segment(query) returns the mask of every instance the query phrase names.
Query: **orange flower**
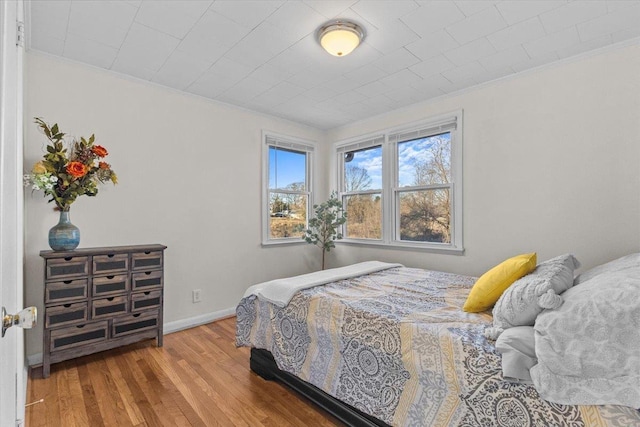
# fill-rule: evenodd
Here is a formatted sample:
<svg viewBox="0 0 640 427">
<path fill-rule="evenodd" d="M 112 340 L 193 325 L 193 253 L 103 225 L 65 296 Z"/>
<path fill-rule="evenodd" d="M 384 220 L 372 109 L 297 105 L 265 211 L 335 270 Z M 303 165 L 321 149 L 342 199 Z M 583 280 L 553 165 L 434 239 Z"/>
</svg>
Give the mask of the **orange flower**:
<svg viewBox="0 0 640 427">
<path fill-rule="evenodd" d="M 110 165 L 108 163 L 104 162 L 100 161 L 102 162 L 99 162 L 99 165 L 98 165 L 100 169 L 104 169 L 106 170 L 110 168 Z"/>
<path fill-rule="evenodd" d="M 66 167 L 66 171 L 71 175 L 76 178 L 80 178 L 87 174 L 87 169 L 86 167 L 83 163 L 75 161 L 71 161 Z"/>
<path fill-rule="evenodd" d="M 96 145 L 92 147 L 91 150 L 96 156 L 101 157 L 106 157 L 108 154 L 107 150 L 103 147 L 100 145 Z"/>
</svg>

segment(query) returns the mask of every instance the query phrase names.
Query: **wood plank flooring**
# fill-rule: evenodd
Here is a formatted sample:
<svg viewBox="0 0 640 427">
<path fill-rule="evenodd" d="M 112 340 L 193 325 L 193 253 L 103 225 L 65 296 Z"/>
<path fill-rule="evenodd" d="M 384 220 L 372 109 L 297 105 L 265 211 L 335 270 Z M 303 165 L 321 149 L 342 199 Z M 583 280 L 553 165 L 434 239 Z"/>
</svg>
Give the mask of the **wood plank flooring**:
<svg viewBox="0 0 640 427">
<path fill-rule="evenodd" d="M 235 317 L 164 336 L 164 347 L 157 348 L 152 340 L 52 365 L 50 378 L 42 379 L 41 368 L 31 369 L 28 383 L 27 402 L 34 402 L 44 397 L 44 402 L 28 406 L 26 410 L 26 427 L 55 426 L 73 427 L 78 426 L 257 426 L 340 426 L 340 422 L 295 393 L 276 382 L 266 381 L 249 370 L 249 348 L 235 348 Z"/>
</svg>

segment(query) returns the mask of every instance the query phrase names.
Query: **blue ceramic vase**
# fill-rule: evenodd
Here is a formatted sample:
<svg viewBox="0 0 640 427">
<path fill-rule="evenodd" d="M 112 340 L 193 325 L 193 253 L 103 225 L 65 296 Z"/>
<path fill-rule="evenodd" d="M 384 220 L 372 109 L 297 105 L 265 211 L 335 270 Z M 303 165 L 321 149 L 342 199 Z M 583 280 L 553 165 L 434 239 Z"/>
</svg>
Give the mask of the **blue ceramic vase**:
<svg viewBox="0 0 640 427">
<path fill-rule="evenodd" d="M 75 249 L 79 245 L 80 239 L 80 232 L 78 228 L 70 222 L 69 211 L 60 211 L 59 223 L 50 229 L 48 238 L 50 247 L 55 251 L 66 251 Z"/>
</svg>

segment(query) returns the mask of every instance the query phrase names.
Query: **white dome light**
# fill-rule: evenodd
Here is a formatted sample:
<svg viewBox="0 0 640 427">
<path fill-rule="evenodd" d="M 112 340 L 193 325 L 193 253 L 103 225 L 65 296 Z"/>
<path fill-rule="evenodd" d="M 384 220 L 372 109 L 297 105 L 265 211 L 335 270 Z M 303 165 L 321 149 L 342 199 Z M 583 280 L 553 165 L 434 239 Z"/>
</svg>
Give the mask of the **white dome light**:
<svg viewBox="0 0 640 427">
<path fill-rule="evenodd" d="M 348 55 L 360 44 L 364 37 L 364 32 L 360 26 L 352 22 L 339 20 L 329 22 L 321 27 L 318 31 L 318 39 L 322 47 L 331 55 L 339 57 Z"/>
</svg>

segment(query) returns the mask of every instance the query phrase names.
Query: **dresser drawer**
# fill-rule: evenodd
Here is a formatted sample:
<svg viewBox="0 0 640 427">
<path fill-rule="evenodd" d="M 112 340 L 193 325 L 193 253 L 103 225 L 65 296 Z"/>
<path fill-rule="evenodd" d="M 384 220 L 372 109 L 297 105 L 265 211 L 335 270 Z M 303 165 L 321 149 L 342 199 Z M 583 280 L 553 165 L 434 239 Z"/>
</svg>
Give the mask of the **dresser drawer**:
<svg viewBox="0 0 640 427">
<path fill-rule="evenodd" d="M 79 303 L 72 303 L 59 306 L 47 307 L 45 310 L 45 327 L 50 328 L 77 323 L 84 323 L 87 319 L 87 302 L 81 302 Z"/>
<path fill-rule="evenodd" d="M 129 269 L 129 254 L 107 254 L 105 255 L 97 255 L 93 256 L 93 274 L 100 274 L 125 272 Z"/>
<path fill-rule="evenodd" d="M 156 329 L 158 326 L 159 311 L 153 311 L 146 313 L 138 313 L 120 317 L 113 320 L 112 338 L 135 333 L 146 330 Z"/>
<path fill-rule="evenodd" d="M 86 324 L 51 330 L 50 351 L 56 351 L 101 342 L 107 340 L 108 326 L 108 321 L 100 321 Z"/>
<path fill-rule="evenodd" d="M 151 291 L 136 293 L 131 294 L 131 311 L 135 312 L 152 308 L 158 308 L 161 304 L 161 300 L 162 292 L 159 290 L 155 291 Z"/>
<path fill-rule="evenodd" d="M 149 251 L 147 252 L 138 252 L 132 254 L 132 270 L 147 270 L 151 269 L 162 268 L 163 262 L 163 251 Z"/>
<path fill-rule="evenodd" d="M 119 294 L 127 292 L 130 287 L 128 274 L 120 274 L 114 275 L 96 277 L 93 278 L 93 297 L 115 294 Z"/>
<path fill-rule="evenodd" d="M 86 256 L 80 256 L 76 257 L 54 258 L 46 260 L 46 280 L 67 278 L 68 277 L 87 276 L 89 271 L 89 258 Z"/>
<path fill-rule="evenodd" d="M 132 290 L 144 290 L 152 288 L 161 287 L 163 283 L 163 273 L 160 269 L 156 271 L 151 271 L 135 273 L 132 274 Z"/>
<path fill-rule="evenodd" d="M 88 279 L 71 279 L 66 281 L 46 283 L 45 288 L 45 303 L 53 303 L 62 301 L 64 302 L 80 300 L 87 298 L 88 284 Z"/>
<path fill-rule="evenodd" d="M 113 317 L 114 315 L 127 314 L 129 302 L 126 296 L 120 296 L 118 297 L 114 297 L 99 299 L 94 299 L 92 302 L 92 319 L 107 318 Z"/>
</svg>

